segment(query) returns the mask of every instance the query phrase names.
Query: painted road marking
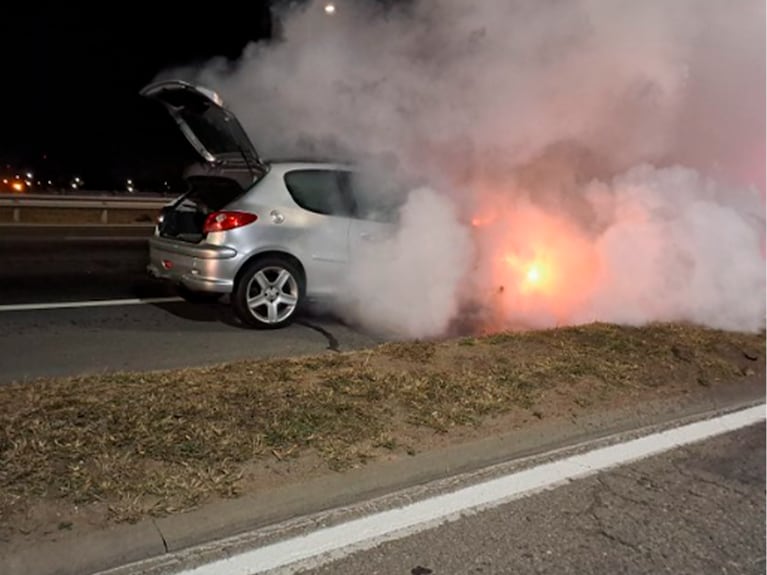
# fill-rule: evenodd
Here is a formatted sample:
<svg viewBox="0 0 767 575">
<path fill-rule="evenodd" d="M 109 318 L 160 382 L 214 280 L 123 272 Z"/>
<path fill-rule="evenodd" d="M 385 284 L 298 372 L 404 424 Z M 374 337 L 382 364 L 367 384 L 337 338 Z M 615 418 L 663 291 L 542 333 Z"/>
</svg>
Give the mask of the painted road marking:
<svg viewBox="0 0 767 575">
<path fill-rule="evenodd" d="M 76 308 L 103 307 L 165 303 L 186 301 L 182 298 L 178 297 L 158 297 L 156 298 L 143 298 L 81 301 L 19 304 L 12 304 L 0 305 L 0 312 L 25 311 L 46 310 Z"/>
<path fill-rule="evenodd" d="M 356 552 L 373 548 L 382 542 L 403 538 L 439 525 L 443 522 L 459 519 L 462 515 L 496 507 L 514 500 L 616 467 L 758 423 L 765 419 L 765 404 L 652 434 L 631 440 L 567 457 L 405 506 L 377 513 L 265 546 L 181 572 L 181 575 L 253 575 L 279 569 L 281 573 L 313 568 Z"/>
</svg>

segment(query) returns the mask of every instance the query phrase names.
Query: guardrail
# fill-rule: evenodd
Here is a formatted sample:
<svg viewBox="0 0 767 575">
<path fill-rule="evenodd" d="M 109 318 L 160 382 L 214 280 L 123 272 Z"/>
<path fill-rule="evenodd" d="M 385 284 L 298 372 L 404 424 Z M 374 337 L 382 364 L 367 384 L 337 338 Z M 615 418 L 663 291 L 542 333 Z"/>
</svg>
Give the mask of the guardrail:
<svg viewBox="0 0 767 575">
<path fill-rule="evenodd" d="M 0 208 L 12 208 L 12 223 L 23 223 L 22 211 L 31 208 L 42 208 L 67 210 L 72 209 L 87 209 L 100 210 L 100 223 L 105 224 L 109 223 L 109 210 L 158 210 L 173 200 L 168 197 L 115 197 L 76 195 L 56 195 L 21 194 L 17 195 L 0 195 Z"/>
</svg>

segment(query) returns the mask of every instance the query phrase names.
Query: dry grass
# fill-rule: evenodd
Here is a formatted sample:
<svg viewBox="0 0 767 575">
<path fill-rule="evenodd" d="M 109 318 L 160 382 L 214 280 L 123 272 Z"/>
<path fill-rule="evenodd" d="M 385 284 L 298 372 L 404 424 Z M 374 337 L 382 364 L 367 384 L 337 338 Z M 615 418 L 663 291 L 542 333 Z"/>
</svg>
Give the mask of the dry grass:
<svg viewBox="0 0 767 575">
<path fill-rule="evenodd" d="M 71 505 L 97 503 L 107 506 L 114 521 L 135 520 L 147 514 L 161 515 L 192 507 L 214 494 L 227 497 L 240 493 L 245 466 L 261 460 L 317 454 L 335 470 L 399 446 L 402 429 L 427 428 L 441 432 L 465 425 L 479 426 L 489 417 L 521 408 L 537 415 L 542 404 L 555 396 L 575 406 L 598 404 L 623 393 L 668 386 L 707 386 L 764 371 L 765 335 L 730 333 L 677 325 L 630 328 L 599 324 L 589 326 L 446 341 L 387 344 L 372 350 L 288 360 L 242 362 L 208 368 L 46 380 L 0 387 L 0 525 L 33 503 L 48 500 Z"/>
</svg>

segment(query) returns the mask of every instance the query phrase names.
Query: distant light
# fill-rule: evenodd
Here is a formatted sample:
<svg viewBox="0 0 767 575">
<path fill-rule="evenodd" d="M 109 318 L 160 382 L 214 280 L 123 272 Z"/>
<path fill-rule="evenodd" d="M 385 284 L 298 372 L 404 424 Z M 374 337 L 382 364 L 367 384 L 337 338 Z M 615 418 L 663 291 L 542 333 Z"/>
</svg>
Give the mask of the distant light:
<svg viewBox="0 0 767 575">
<path fill-rule="evenodd" d="M 73 189 L 77 189 L 77 184 L 73 182 L 71 185 L 72 190 Z"/>
<path fill-rule="evenodd" d="M 28 186 L 32 186 L 32 181 L 30 180 L 25 180 L 25 184 Z"/>
<path fill-rule="evenodd" d="M 74 180 L 76 183 L 80 183 L 81 181 L 80 177 L 75 177 Z"/>
<path fill-rule="evenodd" d="M 6 186 L 9 182 L 10 181 L 6 178 L 3 179 L 3 184 L 6 184 Z"/>
<path fill-rule="evenodd" d="M 333 15 L 336 11 L 336 7 L 334 3 L 330 2 L 326 4 L 325 3 L 324 9 L 325 13 L 329 15 Z"/>
<path fill-rule="evenodd" d="M 48 180 L 47 183 L 48 185 L 52 185 L 52 180 Z"/>
<path fill-rule="evenodd" d="M 19 192 L 23 192 L 24 190 L 24 184 L 20 181 L 14 181 L 11 185 L 12 189 L 15 191 Z"/>
<path fill-rule="evenodd" d="M 26 178 L 30 180 L 34 179 L 33 178 L 33 173 L 31 172 L 26 172 Z"/>
<path fill-rule="evenodd" d="M 129 186 L 133 184 L 133 183 L 132 179 L 127 179 L 127 183 Z"/>
</svg>

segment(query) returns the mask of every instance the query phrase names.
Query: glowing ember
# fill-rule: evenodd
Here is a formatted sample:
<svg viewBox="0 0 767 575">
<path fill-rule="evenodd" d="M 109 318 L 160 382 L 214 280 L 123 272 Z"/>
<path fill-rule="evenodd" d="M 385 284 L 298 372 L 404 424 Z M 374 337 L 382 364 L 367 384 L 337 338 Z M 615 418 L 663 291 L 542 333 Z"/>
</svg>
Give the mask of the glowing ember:
<svg viewBox="0 0 767 575">
<path fill-rule="evenodd" d="M 554 280 L 556 276 L 552 273 L 550 261 L 552 258 L 547 258 L 549 261 L 541 257 L 530 260 L 525 260 L 513 255 L 504 255 L 503 261 L 506 265 L 507 271 L 500 270 L 495 273 L 505 276 L 505 281 L 517 286 L 517 292 L 520 294 L 528 294 L 534 292 L 542 293 L 546 292 L 551 293 L 556 287 Z"/>
<path fill-rule="evenodd" d="M 527 273 L 527 278 L 528 282 L 533 283 L 537 283 L 540 279 L 540 270 L 536 265 L 532 265 L 529 269 Z"/>
<path fill-rule="evenodd" d="M 493 185 L 486 181 L 479 184 L 481 201 L 470 221 L 480 255 L 479 276 L 489 279 L 494 291 L 492 309 L 487 317 L 488 329 L 510 325 L 519 325 L 543 327 L 566 324 L 578 319 L 601 279 L 601 268 L 594 244 L 584 232 L 565 218 L 554 215 L 527 201 L 506 201 L 516 195 L 514 185 Z"/>
</svg>

